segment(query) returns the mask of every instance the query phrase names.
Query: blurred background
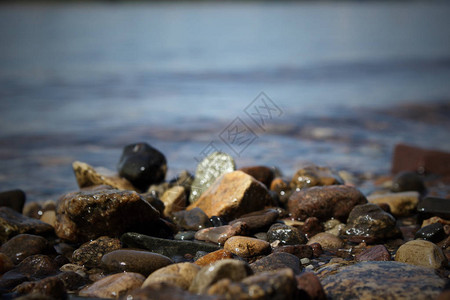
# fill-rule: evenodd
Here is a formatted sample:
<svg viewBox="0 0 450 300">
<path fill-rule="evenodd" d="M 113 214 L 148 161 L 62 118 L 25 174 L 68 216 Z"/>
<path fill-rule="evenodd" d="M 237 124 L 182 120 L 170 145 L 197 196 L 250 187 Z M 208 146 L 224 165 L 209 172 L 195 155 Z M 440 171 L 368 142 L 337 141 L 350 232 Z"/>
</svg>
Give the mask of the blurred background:
<svg viewBox="0 0 450 300">
<path fill-rule="evenodd" d="M 252 1 L 248 2 L 193 1 L 173 2 L 98 2 L 54 1 L 41 3 L 1 2 L 0 8 L 0 190 L 20 188 L 27 193 L 28 201 L 54 199 L 59 195 L 77 188 L 70 164 L 75 160 L 115 170 L 123 146 L 144 140 L 167 155 L 169 170 L 168 179 L 183 169 L 195 172 L 197 159 L 212 142 L 219 149 L 234 156 L 238 166 L 259 165 L 277 166 L 288 177 L 302 164 L 312 163 L 357 173 L 389 173 L 393 147 L 398 143 L 450 151 L 450 2 L 411 1 L 393 2 L 315 2 Z M 233 151 L 222 135 L 237 119 L 253 133 L 253 139 L 243 150 Z M 266 103 L 278 108 L 277 112 L 259 107 L 265 122 L 263 127 L 247 113 L 259 103 L 263 91 Z"/>
</svg>

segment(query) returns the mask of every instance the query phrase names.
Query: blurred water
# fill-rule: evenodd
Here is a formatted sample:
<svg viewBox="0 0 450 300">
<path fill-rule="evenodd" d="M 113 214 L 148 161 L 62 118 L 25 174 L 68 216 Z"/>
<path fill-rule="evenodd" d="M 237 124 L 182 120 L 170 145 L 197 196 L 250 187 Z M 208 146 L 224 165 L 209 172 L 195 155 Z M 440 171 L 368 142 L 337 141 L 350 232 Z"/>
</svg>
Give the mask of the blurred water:
<svg viewBox="0 0 450 300">
<path fill-rule="evenodd" d="M 444 3 L 256 3 L 236 3 L 138 4 L 2 5 L 0 11 L 0 189 L 23 188 L 32 200 L 42 200 L 76 188 L 70 165 L 74 159 L 114 169 L 124 145 L 138 141 L 147 141 L 165 153 L 169 162 L 170 176 L 185 168 L 194 171 L 197 163 L 195 159 L 212 140 L 223 150 L 235 155 L 239 166 L 250 164 L 277 165 L 289 176 L 302 163 L 309 162 L 362 172 L 388 172 L 392 147 L 399 142 L 450 151 L 449 124 L 450 73 L 450 6 Z M 258 138 L 238 156 L 218 136 L 238 116 L 255 132 Z M 262 90 L 283 112 L 281 116 L 273 116 L 262 130 L 243 111 Z"/>
</svg>

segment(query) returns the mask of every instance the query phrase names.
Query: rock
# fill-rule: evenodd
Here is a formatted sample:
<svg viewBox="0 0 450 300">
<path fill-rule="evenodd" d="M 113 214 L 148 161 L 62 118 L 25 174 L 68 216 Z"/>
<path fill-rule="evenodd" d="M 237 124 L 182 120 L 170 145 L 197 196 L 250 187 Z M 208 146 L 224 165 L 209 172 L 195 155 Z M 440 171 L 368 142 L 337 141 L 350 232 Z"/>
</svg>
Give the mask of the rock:
<svg viewBox="0 0 450 300">
<path fill-rule="evenodd" d="M 157 209 L 161 216 L 165 215 L 164 214 L 165 205 L 164 204 L 158 197 L 155 193 L 149 192 L 148 193 L 140 194 L 142 198 L 156 209 Z"/>
<path fill-rule="evenodd" d="M 43 209 L 40 203 L 36 202 L 28 202 L 27 204 L 26 202 L 23 208 L 22 215 L 28 217 L 35 219 L 40 219 L 43 213 Z"/>
<path fill-rule="evenodd" d="M 63 282 L 64 286 L 67 291 L 76 291 L 87 283 L 87 280 L 77 273 L 73 272 L 63 272 L 55 276 Z"/>
<path fill-rule="evenodd" d="M 190 205 L 187 210 L 197 207 L 201 208 L 209 217 L 214 216 L 222 217 L 226 220 L 232 220 L 245 214 L 263 209 L 266 206 L 271 204 L 272 200 L 266 187 L 251 176 L 241 171 L 236 171 L 225 174 L 219 178 L 202 194 L 198 200 Z"/>
<path fill-rule="evenodd" d="M 164 204 L 165 205 L 164 214 L 165 216 L 169 216 L 174 212 L 178 211 L 183 210 L 185 209 L 187 200 L 186 197 L 186 193 L 184 187 L 180 186 L 175 186 L 165 191 L 161 198 L 161 200 Z"/>
<path fill-rule="evenodd" d="M 429 173 L 441 175 L 446 175 L 450 174 L 450 154 L 446 152 L 424 149 L 412 146 L 401 144 L 395 146 L 391 170 L 394 175 L 402 171 L 406 171 L 417 172 L 421 174 L 425 173 Z"/>
<path fill-rule="evenodd" d="M 335 251 L 340 248 L 344 247 L 344 242 L 338 237 L 329 233 L 323 232 L 315 235 L 316 236 L 311 237 L 307 243 L 307 245 L 311 245 L 311 246 L 316 243 L 320 244 L 320 245 L 323 250 L 330 251 Z"/>
<path fill-rule="evenodd" d="M 414 191 L 409 192 L 392 193 L 381 195 L 374 195 L 367 198 L 370 203 L 378 204 L 385 203 L 389 205 L 390 210 L 393 215 L 398 217 L 407 216 L 414 212 L 416 210 L 419 200 L 419 193 Z"/>
<path fill-rule="evenodd" d="M 187 170 L 183 170 L 178 174 L 171 180 L 170 179 L 170 184 L 177 186 L 181 186 L 184 187 L 187 192 L 188 196 L 189 195 L 191 188 L 191 186 L 194 180 L 194 176 L 188 171 Z"/>
<path fill-rule="evenodd" d="M 165 179 L 167 168 L 167 164 L 165 156 L 158 150 L 145 143 L 137 143 L 135 144 L 131 144 L 124 147 L 118 166 L 119 175 L 127 179 L 135 186 L 142 191 L 145 191 L 151 184 L 160 182 Z"/>
<path fill-rule="evenodd" d="M 208 266 L 203 267 L 197 274 L 192 282 L 190 286 L 189 291 L 193 293 L 205 293 L 208 287 L 220 280 L 226 278 L 235 281 L 239 281 L 252 274 L 252 271 L 247 263 L 239 260 L 229 259 L 224 259 L 216 262 Z"/>
<path fill-rule="evenodd" d="M 228 225 L 228 223 L 222 218 L 217 216 L 213 216 L 208 220 L 210 220 L 214 227 L 218 227 L 226 225 Z"/>
<path fill-rule="evenodd" d="M 242 222 L 246 224 L 248 229 L 249 234 L 254 233 L 261 231 L 264 231 L 270 227 L 279 217 L 279 213 L 275 208 L 270 208 L 264 210 L 258 211 L 243 215 L 239 218 L 234 220 L 229 223 L 231 225 L 238 222 Z"/>
<path fill-rule="evenodd" d="M 350 241 L 359 242 L 365 241 L 367 243 L 376 243 L 376 242 L 394 238 L 401 236 L 401 232 L 396 226 L 396 221 L 394 217 L 388 213 L 384 211 L 378 206 L 374 204 L 370 203 L 356 206 L 351 212 L 348 219 L 345 233 Z"/>
<path fill-rule="evenodd" d="M 367 203 L 367 200 L 363 194 L 358 190 L 349 186 L 324 186 L 318 187 L 307 188 L 292 194 L 288 202 L 288 209 L 291 216 L 296 219 L 303 220 L 309 217 L 316 217 L 321 221 L 325 221 L 331 218 L 335 218 L 345 222 L 351 210 L 352 210 L 355 205 Z"/>
<path fill-rule="evenodd" d="M 188 211 L 185 210 L 174 213 L 172 218 L 173 222 L 182 228 L 186 230 L 192 230 L 196 231 L 200 229 L 205 228 L 212 227 L 213 225 L 208 217 L 201 208 L 194 208 Z"/>
<path fill-rule="evenodd" d="M 93 241 L 87 242 L 79 247 L 79 249 L 75 250 L 72 255 L 72 262 L 76 264 L 85 266 L 90 268 L 97 267 L 101 266 L 101 260 L 104 255 L 112 251 L 117 250 L 121 248 L 120 240 L 115 238 L 110 238 L 106 236 L 103 236 Z"/>
<path fill-rule="evenodd" d="M 82 188 L 98 186 L 102 185 L 106 185 L 119 190 L 135 190 L 136 188 L 126 179 L 115 175 L 109 170 L 104 169 L 100 171 L 98 171 L 94 168 L 88 164 L 80 161 L 75 161 L 72 165 L 73 170 L 79 187 Z"/>
<path fill-rule="evenodd" d="M 316 242 L 312 243 L 309 244 L 313 252 L 313 257 L 317 258 L 321 256 L 323 254 L 323 250 L 321 244 Z"/>
<path fill-rule="evenodd" d="M 233 282 L 229 279 L 222 279 L 210 287 L 207 292 L 210 295 L 220 295 L 225 297 L 225 299 L 256 299 L 279 300 L 291 300 L 298 299 L 295 297 L 296 291 L 296 281 L 293 273 L 291 269 L 283 269 L 275 271 L 259 273 L 248 277 L 239 282 Z"/>
<path fill-rule="evenodd" d="M 275 253 L 281 253 L 279 252 L 288 253 L 294 255 L 300 259 L 303 258 L 312 258 L 313 256 L 313 251 L 311 246 L 309 245 L 287 245 L 285 246 L 280 246 L 273 249 L 274 254 Z"/>
<path fill-rule="evenodd" d="M 48 210 L 50 211 L 45 211 L 42 215 L 40 219 L 41 221 L 50 225 L 51 225 L 53 228 L 56 222 L 56 212 L 53 210 Z"/>
<path fill-rule="evenodd" d="M 0 207 L 8 207 L 14 210 L 19 213 L 23 213 L 22 212 L 26 198 L 24 191 L 18 189 L 16 190 L 11 190 L 0 192 Z"/>
<path fill-rule="evenodd" d="M 299 226 L 307 238 L 309 238 L 319 233 L 324 231 L 323 225 L 322 224 L 317 217 L 308 217 L 305 221 L 303 225 Z"/>
<path fill-rule="evenodd" d="M 420 299 L 435 299 L 445 284 L 445 280 L 436 275 L 433 270 L 392 261 L 386 262 L 377 261 L 375 262 L 362 262 L 335 270 L 322 277 L 320 275 L 323 269 L 318 269 L 318 274 L 328 299 Z"/>
<path fill-rule="evenodd" d="M 137 273 L 128 272 L 126 273 L 121 273 L 110 275 L 101 279 L 97 281 L 91 285 L 84 288 L 79 292 L 79 296 L 86 297 L 95 297 L 112 299 L 116 298 L 116 299 L 123 295 L 132 290 L 140 287 L 144 281 L 145 277 Z"/>
<path fill-rule="evenodd" d="M 431 242 L 436 243 L 442 240 L 446 237 L 446 232 L 445 234 L 444 226 L 440 223 L 436 223 L 423 227 L 417 231 L 415 235 L 415 239 L 423 239 Z"/>
<path fill-rule="evenodd" d="M 396 193 L 399 192 L 414 191 L 418 192 L 422 194 L 426 191 L 425 185 L 421 176 L 414 172 L 401 172 L 397 174 L 393 180 L 393 182 L 391 190 Z"/>
<path fill-rule="evenodd" d="M 13 261 L 9 258 L 9 256 L 3 253 L 0 253 L 0 275 L 10 270 L 14 267 L 14 265 Z"/>
<path fill-rule="evenodd" d="M 75 264 L 68 263 L 62 266 L 61 266 L 59 270 L 66 273 L 75 273 L 82 277 L 86 277 L 86 268 L 83 266 L 82 266 Z"/>
<path fill-rule="evenodd" d="M 195 295 L 188 292 L 178 287 L 171 284 L 165 283 L 163 282 L 159 283 L 160 282 L 143 287 L 144 288 L 134 290 L 129 293 L 126 293 L 123 297 L 123 299 L 144 300 L 158 300 L 162 299 L 167 300 L 222 300 L 224 299 L 215 296 L 201 295 Z"/>
<path fill-rule="evenodd" d="M 290 188 L 298 190 L 305 188 L 316 186 L 336 185 L 340 185 L 344 184 L 344 180 L 336 173 L 330 169 L 326 167 L 320 167 L 313 165 L 298 170 L 294 175 L 290 183 Z"/>
<path fill-rule="evenodd" d="M 278 253 L 273 253 L 258 260 L 250 265 L 250 266 L 254 273 L 259 273 L 269 271 L 274 271 L 280 269 L 289 268 L 293 270 L 294 274 L 300 274 L 302 267 L 300 260 L 297 256 L 288 253 L 280 252 L 276 252 Z"/>
<path fill-rule="evenodd" d="M 159 269 L 150 274 L 144 282 L 142 288 L 157 283 L 164 283 L 179 287 L 184 290 L 188 290 L 195 277 L 201 268 L 197 264 L 187 263 L 180 263 L 169 265 L 165 267 Z"/>
<path fill-rule="evenodd" d="M 259 255 L 266 254 L 270 251 L 270 245 L 268 242 L 260 240 L 253 238 L 241 236 L 235 236 L 230 238 L 225 242 L 224 249 L 229 251 L 238 256 L 248 258 L 246 257 L 251 257 Z"/>
<path fill-rule="evenodd" d="M 195 238 L 196 231 L 179 231 L 174 237 L 175 240 L 194 240 Z"/>
<path fill-rule="evenodd" d="M 330 220 L 324 223 L 325 232 L 338 236 L 342 235 L 345 230 L 345 227 L 346 225 L 342 223 L 338 220 L 334 219 L 330 219 Z"/>
<path fill-rule="evenodd" d="M 308 273 L 303 273 L 299 276 L 296 277 L 298 295 L 298 299 L 322 300 L 326 300 L 327 297 L 318 277 L 312 273 L 306 272 Z"/>
<path fill-rule="evenodd" d="M 131 247 L 147 249 L 155 253 L 159 253 L 168 257 L 177 256 L 183 256 L 186 254 L 191 254 L 193 257 L 197 251 L 201 251 L 212 252 L 220 249 L 219 245 L 197 241 L 175 240 L 164 239 L 148 236 L 142 234 L 136 233 L 127 233 L 121 236 L 121 242 Z"/>
<path fill-rule="evenodd" d="M 231 252 L 224 249 L 221 249 L 207 254 L 197 259 L 194 263 L 197 265 L 202 266 L 202 267 L 213 263 L 220 260 L 227 259 L 232 259 L 233 257 L 232 253 Z"/>
<path fill-rule="evenodd" d="M 27 217 L 7 207 L 0 207 L 0 244 L 5 242 L 12 237 L 18 234 L 25 233 L 40 235 L 44 235 L 53 232 L 53 227 L 47 224 L 35 219 Z"/>
<path fill-rule="evenodd" d="M 235 163 L 232 157 L 225 153 L 215 152 L 205 158 L 198 164 L 194 180 L 191 187 L 191 192 L 189 198 L 191 204 L 197 201 L 202 194 L 204 192 L 220 177 L 225 174 L 231 172 L 235 171 Z"/>
<path fill-rule="evenodd" d="M 357 261 L 391 261 L 391 256 L 387 249 L 384 245 L 375 245 L 375 246 L 368 248 L 356 256 L 355 259 Z"/>
<path fill-rule="evenodd" d="M 241 222 L 237 222 L 232 225 L 223 225 L 225 226 L 207 228 L 199 230 L 195 235 L 195 239 L 199 240 L 212 242 L 217 244 L 222 245 L 226 242 L 226 240 L 233 236 L 242 235 L 246 235 L 248 231 L 246 223 Z"/>
<path fill-rule="evenodd" d="M 441 249 L 433 243 L 428 241 L 422 240 L 414 240 L 406 243 L 399 247 L 396 253 L 395 258 L 396 261 L 424 267 L 432 268 L 436 269 L 444 266 L 447 264 L 447 260 Z"/>
<path fill-rule="evenodd" d="M 146 251 L 140 251 L 124 249 L 119 250 L 115 250 L 104 255 L 101 260 L 102 264 L 107 271 L 114 272 L 130 272 L 139 273 L 146 276 L 157 270 L 173 263 L 171 259 L 163 255 Z"/>
<path fill-rule="evenodd" d="M 446 219 L 450 219 L 450 201 L 449 199 L 434 197 L 426 197 L 420 201 L 418 205 L 417 210 L 420 214 L 422 219 L 428 218 L 432 216 L 437 216 Z"/>
<path fill-rule="evenodd" d="M 277 177 L 272 182 L 270 186 L 270 190 L 278 195 L 279 199 L 279 202 L 284 206 L 285 206 L 292 192 L 287 182 L 285 181 L 281 178 Z"/>
<path fill-rule="evenodd" d="M 274 241 L 279 240 L 281 245 L 289 245 L 306 244 L 306 237 L 301 231 L 294 227 L 287 225 L 283 224 L 275 223 L 270 228 L 267 233 L 268 241 L 269 243 L 273 243 Z"/>
<path fill-rule="evenodd" d="M 64 299 L 66 296 L 65 286 L 63 281 L 57 277 L 56 276 L 45 278 L 41 280 L 30 282 L 25 282 L 17 286 L 14 290 L 19 294 L 37 294 L 51 297 L 55 299 Z"/>
<path fill-rule="evenodd" d="M 424 220 L 423 219 L 422 226 L 420 227 L 424 227 L 432 224 L 439 223 L 440 223 L 445 226 L 446 225 L 450 225 L 450 220 L 446 220 L 438 217 L 431 217 L 431 218 Z"/>
<path fill-rule="evenodd" d="M 101 191 L 85 191 L 70 193 L 62 197 L 58 203 L 57 212 L 57 221 L 55 225 L 55 232 L 60 238 L 74 242 L 81 242 L 96 238 L 103 235 L 116 237 L 129 230 L 139 230 L 147 227 L 159 219 L 159 212 L 139 196 L 136 192 L 112 190 L 103 190 Z"/>
<path fill-rule="evenodd" d="M 40 236 L 33 235 L 27 234 L 21 234 L 12 238 L 0 247 L 0 252 L 5 254 L 11 259 L 14 264 L 17 264 L 24 260 L 27 257 L 37 254 L 42 254 L 51 252 L 50 246 L 46 239 Z"/>
<path fill-rule="evenodd" d="M 273 179 L 274 179 L 275 174 L 274 170 L 268 167 L 264 166 L 254 166 L 252 167 L 245 167 L 238 169 L 241 171 L 253 177 L 257 180 L 264 184 L 267 188 L 269 188 Z"/>
</svg>

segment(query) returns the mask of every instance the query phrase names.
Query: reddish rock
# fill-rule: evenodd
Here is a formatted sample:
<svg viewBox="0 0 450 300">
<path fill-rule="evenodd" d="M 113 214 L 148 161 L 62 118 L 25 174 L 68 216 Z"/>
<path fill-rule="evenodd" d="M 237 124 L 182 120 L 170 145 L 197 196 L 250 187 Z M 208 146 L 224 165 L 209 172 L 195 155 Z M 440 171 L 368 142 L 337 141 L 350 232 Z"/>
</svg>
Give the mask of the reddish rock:
<svg viewBox="0 0 450 300">
<path fill-rule="evenodd" d="M 311 246 L 309 245 L 286 245 L 284 246 L 280 246 L 273 249 L 273 252 L 276 253 L 283 252 L 292 254 L 296 256 L 301 259 L 302 258 L 312 258 L 313 256 L 313 250 Z"/>
<path fill-rule="evenodd" d="M 323 254 L 323 250 L 321 244 L 317 243 L 312 243 L 308 245 L 312 248 L 313 254 L 313 256 L 316 258 L 321 257 L 319 256 Z"/>
<path fill-rule="evenodd" d="M 240 222 L 236 222 L 231 225 L 227 225 L 216 227 L 212 227 L 199 230 L 195 235 L 195 239 L 205 241 L 216 243 L 223 245 L 226 241 L 228 239 L 233 236 L 242 235 L 246 235 L 248 231 L 246 223 Z"/>
<path fill-rule="evenodd" d="M 356 256 L 355 259 L 358 261 L 390 261 L 391 257 L 387 249 L 384 245 L 376 245 L 365 250 Z"/>
<path fill-rule="evenodd" d="M 310 217 L 306 219 L 302 227 L 301 228 L 302 231 L 308 239 L 315 235 L 319 233 L 324 231 L 324 227 L 317 217 Z"/>
<path fill-rule="evenodd" d="M 402 171 L 411 171 L 421 173 L 431 173 L 441 175 L 450 175 L 450 153 L 441 151 L 424 149 L 399 143 L 395 148 L 392 163 L 392 167 L 391 171 L 395 174 Z"/>
<path fill-rule="evenodd" d="M 225 259 L 229 259 L 233 258 L 233 254 L 229 251 L 224 249 L 221 249 L 207 254 L 201 257 L 194 262 L 196 264 L 200 266 L 205 266 L 213 263 L 219 260 Z"/>
<path fill-rule="evenodd" d="M 253 177 L 257 180 L 264 184 L 265 186 L 269 188 L 273 179 L 274 179 L 274 172 L 271 168 L 264 166 L 254 166 L 250 167 L 245 167 L 238 169 L 241 171 Z"/>
<path fill-rule="evenodd" d="M 269 209 L 258 211 L 243 215 L 239 218 L 228 223 L 232 226 L 234 223 L 241 222 L 245 223 L 250 234 L 262 231 L 269 228 L 277 219 L 279 216 L 279 212 L 273 208 L 269 208 Z"/>
<path fill-rule="evenodd" d="M 297 284 L 298 295 L 298 299 L 322 300 L 326 300 L 327 298 L 322 286 L 317 276 L 312 273 L 307 272 L 300 275 L 301 276 L 296 276 Z"/>
</svg>

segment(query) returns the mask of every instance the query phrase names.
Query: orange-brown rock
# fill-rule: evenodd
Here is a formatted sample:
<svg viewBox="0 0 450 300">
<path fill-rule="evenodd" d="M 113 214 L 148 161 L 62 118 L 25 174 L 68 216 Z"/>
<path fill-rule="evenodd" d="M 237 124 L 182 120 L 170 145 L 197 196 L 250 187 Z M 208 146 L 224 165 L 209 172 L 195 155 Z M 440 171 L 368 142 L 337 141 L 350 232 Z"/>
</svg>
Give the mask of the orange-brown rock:
<svg viewBox="0 0 450 300">
<path fill-rule="evenodd" d="M 269 188 L 274 177 L 274 170 L 268 167 L 264 166 L 252 166 L 250 167 L 245 167 L 238 169 L 240 170 L 249 175 L 250 175 L 256 179 L 264 184 Z"/>
<path fill-rule="evenodd" d="M 229 251 L 241 257 L 245 257 L 245 258 L 259 255 L 266 254 L 270 251 L 270 244 L 266 241 L 254 238 L 242 236 L 235 236 L 230 238 L 225 242 L 224 249 Z"/>
<path fill-rule="evenodd" d="M 205 266 L 215 262 L 219 260 L 225 259 L 229 259 L 233 258 L 233 256 L 231 252 L 227 250 L 223 249 L 221 249 L 207 254 L 201 257 L 194 262 L 197 265 L 201 266 Z"/>
</svg>

